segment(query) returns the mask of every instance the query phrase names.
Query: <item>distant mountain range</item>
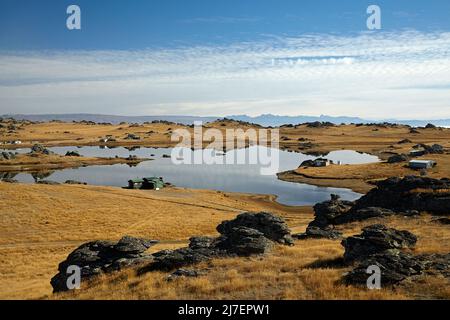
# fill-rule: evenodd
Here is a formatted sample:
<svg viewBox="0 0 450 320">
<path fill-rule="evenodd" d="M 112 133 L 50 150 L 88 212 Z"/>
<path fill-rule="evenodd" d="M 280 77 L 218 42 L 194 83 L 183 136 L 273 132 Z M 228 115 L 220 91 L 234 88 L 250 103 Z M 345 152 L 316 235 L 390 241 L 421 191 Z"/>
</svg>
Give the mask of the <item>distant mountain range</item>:
<svg viewBox="0 0 450 320">
<path fill-rule="evenodd" d="M 90 121 L 98 123 L 108 123 L 117 124 L 122 122 L 135 123 L 140 123 L 156 121 L 158 120 L 163 121 L 167 121 L 189 125 L 194 123 L 194 121 L 198 121 L 209 122 L 217 120 L 220 117 L 207 117 L 185 116 L 122 116 L 112 115 L 90 114 L 37 114 L 33 115 L 15 114 L 3 115 L 3 118 L 11 117 L 18 120 L 40 121 L 42 122 L 55 120 L 67 122 L 78 121 Z"/>
<path fill-rule="evenodd" d="M 450 126 L 450 119 L 428 120 L 400 120 L 396 119 L 374 120 L 363 119 L 358 117 L 353 117 L 341 116 L 337 117 L 324 115 L 318 116 L 281 116 L 270 114 L 264 114 L 256 117 L 252 117 L 245 115 L 238 115 L 228 116 L 227 118 L 259 124 L 263 126 L 279 126 L 285 124 L 295 124 L 318 121 L 325 122 L 330 122 L 335 124 L 339 124 L 343 123 L 347 124 L 354 123 L 380 123 L 385 122 L 409 125 L 416 127 L 425 126 L 430 123 L 439 126 Z"/>
<path fill-rule="evenodd" d="M 400 120 L 396 119 L 374 120 L 370 120 L 354 117 L 341 116 L 339 117 L 323 115 L 319 116 L 282 116 L 270 114 L 266 114 L 254 117 L 244 115 L 234 115 L 228 116 L 225 118 L 253 123 L 265 126 L 279 126 L 285 124 L 295 124 L 318 121 L 325 122 L 330 122 L 335 124 L 364 123 L 377 123 L 386 122 L 402 124 L 418 127 L 424 126 L 430 123 L 439 126 L 443 126 L 450 127 L 450 119 L 426 120 Z M 121 122 L 136 123 L 150 122 L 158 120 L 167 121 L 189 125 L 197 121 L 209 122 L 224 118 L 222 117 L 181 116 L 173 116 L 169 115 L 159 116 L 124 116 L 110 115 L 88 114 L 41 114 L 33 115 L 13 114 L 11 115 L 4 115 L 1 117 L 11 117 L 19 120 L 42 121 L 47 121 L 56 120 L 68 122 L 75 121 L 91 121 L 99 123 L 111 123 L 116 124 Z"/>
</svg>

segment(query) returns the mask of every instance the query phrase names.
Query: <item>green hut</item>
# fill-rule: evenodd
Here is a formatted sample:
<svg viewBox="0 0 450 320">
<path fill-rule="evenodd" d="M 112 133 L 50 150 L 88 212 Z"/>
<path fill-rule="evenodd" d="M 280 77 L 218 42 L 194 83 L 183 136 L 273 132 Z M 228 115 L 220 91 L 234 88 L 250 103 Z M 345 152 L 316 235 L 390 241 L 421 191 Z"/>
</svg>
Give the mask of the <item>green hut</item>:
<svg viewBox="0 0 450 320">
<path fill-rule="evenodd" d="M 137 179 L 133 179 L 128 181 L 128 188 L 131 189 L 137 189 L 154 190 L 158 190 L 163 188 L 164 186 L 164 182 L 162 178 L 160 177 L 145 177 L 147 178 Z"/>
</svg>

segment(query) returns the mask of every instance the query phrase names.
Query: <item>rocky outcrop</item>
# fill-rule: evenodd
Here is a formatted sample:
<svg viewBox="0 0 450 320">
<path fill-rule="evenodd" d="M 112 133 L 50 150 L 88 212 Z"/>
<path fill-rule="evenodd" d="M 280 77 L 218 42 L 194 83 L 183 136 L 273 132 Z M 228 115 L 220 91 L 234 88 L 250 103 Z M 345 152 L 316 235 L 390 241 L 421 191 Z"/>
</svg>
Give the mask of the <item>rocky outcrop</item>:
<svg viewBox="0 0 450 320">
<path fill-rule="evenodd" d="M 65 261 L 61 262 L 58 267 L 59 273 L 52 278 L 51 282 L 54 292 L 67 291 L 67 280 L 70 275 L 67 272 L 69 266 L 76 266 L 80 268 L 81 274 L 81 280 L 84 281 L 92 277 L 102 273 L 106 273 L 153 260 L 153 256 L 144 252 L 158 241 L 125 236 L 116 243 L 109 241 L 96 241 L 85 243 L 69 254 Z"/>
<path fill-rule="evenodd" d="M 395 215 L 400 216 L 413 216 L 425 212 L 436 214 L 448 215 L 450 212 L 450 179 L 444 179 L 439 180 L 431 178 L 414 176 L 409 176 L 402 178 L 391 178 L 378 182 L 376 187 L 354 202 L 341 200 L 338 195 L 332 195 L 330 200 L 319 203 L 314 206 L 314 220 L 309 223 L 305 233 L 293 235 L 296 239 L 319 238 L 340 239 L 340 232 L 335 230 L 334 226 L 357 221 L 363 221 L 372 218 L 382 218 Z"/>
<path fill-rule="evenodd" d="M 388 228 L 384 225 L 376 224 L 363 228 L 361 234 L 349 237 L 343 240 L 341 244 L 345 247 L 344 260 L 347 263 L 365 259 L 370 256 L 391 249 L 413 248 L 418 238 L 413 234 L 407 231 Z"/>
<path fill-rule="evenodd" d="M 448 215 L 450 212 L 450 179 L 435 179 L 426 177 L 412 176 L 408 176 L 403 178 L 399 178 L 395 177 L 387 179 L 377 183 L 377 188 L 371 190 L 364 196 L 355 202 L 355 206 L 352 208 L 352 212 L 369 207 L 382 207 L 397 212 L 407 212 L 412 210 L 421 212 L 424 211 L 428 212 Z"/>
<path fill-rule="evenodd" d="M 67 152 L 66 152 L 65 156 L 68 157 L 81 157 L 81 155 L 76 151 L 69 151 Z"/>
<path fill-rule="evenodd" d="M 217 226 L 217 231 L 223 235 L 229 234 L 232 229 L 238 227 L 245 227 L 257 230 L 263 234 L 267 238 L 278 243 L 291 245 L 294 243 L 290 234 L 290 230 L 285 222 L 281 217 L 265 212 L 253 213 L 246 212 L 238 215 L 236 218 L 230 221 L 225 221 Z"/>
<path fill-rule="evenodd" d="M 369 275 L 367 271 L 370 266 L 379 266 L 381 273 L 381 285 L 391 285 L 399 283 L 409 277 L 421 274 L 424 269 L 424 265 L 416 258 L 413 255 L 401 252 L 397 250 L 389 250 L 382 253 L 376 254 L 364 260 L 348 273 L 344 277 L 344 282 L 353 285 L 366 285 Z"/>
<path fill-rule="evenodd" d="M 86 182 L 82 182 L 74 180 L 67 180 L 63 183 L 65 184 L 76 185 L 87 185 L 87 183 Z"/>
<path fill-rule="evenodd" d="M 388 163 L 395 163 L 404 162 L 409 160 L 409 157 L 407 155 L 403 154 L 395 154 L 397 155 L 390 156 L 387 160 Z"/>
<path fill-rule="evenodd" d="M 55 291 L 63 291 L 67 290 L 66 282 L 67 276 L 65 271 L 70 264 L 80 266 L 82 279 L 86 279 L 99 274 L 119 270 L 123 268 L 140 264 L 145 264 L 138 270 L 140 274 L 151 271 L 170 271 L 209 260 L 213 258 L 235 256 L 247 256 L 263 254 L 269 251 L 273 246 L 275 242 L 288 245 L 293 243 L 289 230 L 283 219 L 269 213 L 251 213 L 247 212 L 239 215 L 233 220 L 223 222 L 217 227 L 220 237 L 192 237 L 188 247 L 171 250 L 164 250 L 151 254 L 146 254 L 145 250 L 158 241 L 129 237 L 125 237 L 116 243 L 108 241 L 96 241 L 87 243 L 81 246 L 69 255 L 66 260 L 59 265 L 59 273 L 50 281 Z M 171 278 L 182 276 L 190 276 L 185 271 L 179 271 L 172 274 Z"/>
<path fill-rule="evenodd" d="M 8 152 L 4 151 L 2 152 L 0 152 L 0 161 L 7 160 L 14 160 L 16 158 L 16 154 L 12 152 Z"/>
<path fill-rule="evenodd" d="M 51 185 L 60 185 L 60 183 L 55 181 L 47 180 L 40 180 L 35 182 L 37 183 L 35 184 Z"/>
<path fill-rule="evenodd" d="M 407 252 L 403 252 L 402 249 L 413 248 L 417 241 L 417 237 L 408 231 L 404 231 L 388 228 L 382 225 L 373 225 L 363 229 L 363 232 L 359 235 L 350 237 L 342 241 L 342 245 L 345 247 L 344 262 L 348 264 L 356 264 L 353 270 L 344 275 L 343 279 L 345 283 L 355 285 L 366 285 L 369 275 L 367 271 L 369 267 L 378 266 L 381 272 L 381 285 L 394 285 L 406 279 L 424 274 L 438 274 L 448 278 L 450 275 L 450 254 L 428 254 L 416 255 Z"/>
<path fill-rule="evenodd" d="M 308 122 L 304 124 L 309 128 L 324 128 L 337 126 L 333 123 L 329 122 L 324 122 L 317 121 L 313 122 Z"/>
<path fill-rule="evenodd" d="M 40 144 L 34 144 L 31 148 L 30 154 L 42 154 L 49 155 L 54 153 L 52 152 L 48 149 L 42 145 Z"/>
<path fill-rule="evenodd" d="M 168 281 L 172 281 L 176 279 L 187 277 L 191 278 L 196 277 L 198 277 L 205 274 L 205 272 L 204 271 L 185 269 L 178 269 L 169 275 L 166 279 Z"/>
<path fill-rule="evenodd" d="M 296 239 L 319 238 L 337 239 L 341 238 L 342 234 L 334 229 L 335 221 L 338 217 L 347 213 L 353 207 L 353 202 L 341 200 L 338 195 L 332 195 L 330 200 L 316 204 L 314 207 L 315 217 L 313 221 L 309 223 L 305 233 L 293 235 Z"/>
<path fill-rule="evenodd" d="M 418 155 L 417 151 L 421 151 L 419 154 L 420 155 L 431 154 L 443 154 L 445 151 L 443 146 L 438 144 L 429 145 L 423 144 L 418 144 L 412 147 L 416 150 L 416 155 Z"/>
</svg>

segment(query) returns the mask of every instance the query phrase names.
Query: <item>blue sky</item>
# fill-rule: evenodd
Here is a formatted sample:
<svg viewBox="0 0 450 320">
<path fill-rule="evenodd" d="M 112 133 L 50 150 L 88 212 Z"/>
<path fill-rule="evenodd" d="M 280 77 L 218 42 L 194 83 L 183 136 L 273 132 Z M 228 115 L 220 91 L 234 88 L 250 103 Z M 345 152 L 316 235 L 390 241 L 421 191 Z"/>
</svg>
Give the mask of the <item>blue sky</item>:
<svg viewBox="0 0 450 320">
<path fill-rule="evenodd" d="M 122 0 L 44 0 L 40 1 L 0 0 L 0 113 L 72 113 L 83 112 L 138 115 L 159 114 L 224 115 L 243 113 L 254 115 L 264 113 L 321 115 L 350 115 L 374 118 L 429 118 L 450 117 L 450 1 L 443 0 L 421 1 L 381 1 L 219 0 L 158 1 Z M 368 31 L 366 27 L 366 7 L 371 4 L 380 5 L 382 12 L 382 31 Z M 82 30 L 70 31 L 65 27 L 66 9 L 69 4 L 78 4 L 82 12 Z"/>
</svg>

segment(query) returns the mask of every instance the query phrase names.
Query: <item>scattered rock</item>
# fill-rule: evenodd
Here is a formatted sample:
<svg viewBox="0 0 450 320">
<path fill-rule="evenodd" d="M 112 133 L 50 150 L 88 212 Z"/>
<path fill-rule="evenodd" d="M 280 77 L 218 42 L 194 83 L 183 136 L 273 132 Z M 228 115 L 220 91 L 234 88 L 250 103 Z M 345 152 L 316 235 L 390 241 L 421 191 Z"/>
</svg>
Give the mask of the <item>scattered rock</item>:
<svg viewBox="0 0 450 320">
<path fill-rule="evenodd" d="M 425 127 L 425 129 L 433 129 L 438 128 L 436 126 L 430 123 L 428 123 Z"/>
<path fill-rule="evenodd" d="M 327 121 L 328 122 L 324 122 L 317 121 L 313 122 L 309 122 L 305 123 L 307 127 L 312 128 L 324 128 L 337 126 L 335 124 Z"/>
<path fill-rule="evenodd" d="M 303 143 L 299 143 L 299 148 L 302 149 L 308 149 L 313 148 L 318 146 L 317 144 L 310 142 L 301 142 Z"/>
<path fill-rule="evenodd" d="M 306 229 L 306 233 L 297 234 L 293 236 L 297 239 L 318 238 L 336 239 L 340 239 L 342 236 L 341 232 L 334 230 L 335 219 L 340 216 L 347 213 L 353 207 L 353 202 L 340 200 L 338 195 L 331 194 L 331 200 L 325 201 L 314 206 L 315 217 L 313 221 L 310 222 Z"/>
<path fill-rule="evenodd" d="M 311 238 L 325 238 L 334 240 L 341 239 L 342 237 L 342 233 L 336 230 L 335 230 L 330 226 L 329 226 L 325 228 L 321 228 L 313 226 L 308 226 L 305 233 L 303 233 L 292 235 L 295 238 L 301 240 Z"/>
<path fill-rule="evenodd" d="M 166 279 L 168 281 L 172 281 L 179 278 L 186 277 L 197 277 L 205 274 L 206 273 L 201 271 L 195 270 L 183 269 L 179 269 L 169 275 Z"/>
<path fill-rule="evenodd" d="M 44 154 L 46 155 L 55 154 L 52 152 L 48 149 L 42 145 L 40 144 L 34 144 L 31 148 L 31 150 L 29 154 Z"/>
<path fill-rule="evenodd" d="M 258 254 L 264 254 L 272 248 L 272 242 L 261 232 L 255 229 L 241 226 L 230 229 L 224 230 L 224 233 L 217 244 L 217 248 L 226 252 L 229 254 L 235 254 L 239 256 L 248 256 Z"/>
<path fill-rule="evenodd" d="M 16 158 L 16 154 L 12 152 L 8 152 L 4 151 L 0 153 L 0 161 L 5 160 L 14 160 Z"/>
<path fill-rule="evenodd" d="M 82 182 L 74 180 L 67 180 L 63 183 L 67 184 L 76 185 L 87 185 L 87 183 L 86 182 Z"/>
<path fill-rule="evenodd" d="M 272 214 L 264 212 L 254 213 L 247 212 L 238 215 L 234 220 L 221 222 L 217 227 L 217 231 L 223 235 L 229 234 L 233 228 L 240 227 L 245 227 L 254 229 L 259 231 L 267 238 L 273 241 L 283 244 L 291 245 L 294 243 L 287 225 L 282 218 Z"/>
<path fill-rule="evenodd" d="M 450 223 L 450 218 L 444 217 L 438 217 L 440 218 L 436 218 L 431 221 L 433 222 L 445 225 L 449 225 Z"/>
<path fill-rule="evenodd" d="M 139 140 L 141 139 L 140 136 L 134 134 L 128 133 L 124 139 L 127 140 Z"/>
<path fill-rule="evenodd" d="M 405 280 L 414 278 L 423 274 L 437 275 L 441 275 L 447 278 L 450 278 L 450 253 L 444 254 L 425 254 L 416 256 L 396 250 L 388 250 L 374 255 L 362 261 L 351 271 L 344 276 L 344 281 L 348 284 L 365 286 L 368 278 L 367 269 L 371 266 L 375 265 L 379 267 L 381 272 L 381 285 L 394 285 Z"/>
<path fill-rule="evenodd" d="M 364 227 L 361 234 L 349 237 L 343 240 L 341 244 L 345 247 L 344 260 L 347 263 L 363 260 L 372 255 L 391 249 L 413 248 L 417 241 L 417 237 L 413 234 L 405 230 L 398 230 L 379 224 Z"/>
<path fill-rule="evenodd" d="M 51 282 L 54 292 L 67 291 L 67 278 L 71 275 L 66 273 L 69 266 L 78 266 L 81 270 L 81 279 L 84 281 L 94 276 L 101 274 L 119 270 L 123 268 L 151 261 L 153 260 L 153 256 L 145 253 L 148 248 L 158 242 L 157 241 L 130 237 L 131 236 L 125 236 L 117 243 L 109 241 L 96 241 L 85 243 L 69 254 L 65 261 L 60 263 L 58 269 L 59 273 L 52 278 Z"/>
<path fill-rule="evenodd" d="M 51 185 L 60 185 L 60 183 L 58 182 L 53 181 L 49 180 L 40 180 L 35 182 L 38 184 Z"/>
<path fill-rule="evenodd" d="M 81 155 L 76 151 L 69 151 L 67 152 L 66 152 L 65 156 L 68 157 L 81 157 Z"/>
<path fill-rule="evenodd" d="M 397 143 L 400 144 L 412 143 L 412 141 L 411 140 L 406 138 L 406 139 L 401 140 Z"/>
<path fill-rule="evenodd" d="M 446 215 L 450 214 L 450 179 L 435 179 L 426 177 L 412 176 L 407 176 L 403 178 L 394 177 L 384 180 L 377 183 L 377 188 L 373 189 L 356 201 L 352 211 L 362 209 L 369 207 L 380 207 L 389 209 L 398 212 L 407 212 L 413 210 L 421 212 L 424 211 L 437 214 L 442 214 Z"/>
<path fill-rule="evenodd" d="M 443 154 L 444 152 L 444 148 L 442 145 L 436 144 L 430 145 L 422 144 L 418 144 L 413 147 L 413 148 L 419 150 L 423 150 L 423 154 Z"/>
<path fill-rule="evenodd" d="M 387 161 L 389 163 L 395 163 L 404 162 L 409 160 L 409 157 L 405 154 L 396 154 L 398 155 L 394 155 L 388 158 Z"/>
<path fill-rule="evenodd" d="M 376 254 L 363 261 L 352 270 L 344 276 L 344 282 L 353 285 L 366 285 L 369 274 L 367 273 L 367 269 L 371 266 L 379 266 L 381 273 L 381 285 L 392 285 L 404 280 L 408 277 L 421 274 L 422 270 L 424 269 L 424 265 L 417 259 L 413 255 L 401 252 L 397 250 L 389 250 L 382 253 Z"/>
</svg>

